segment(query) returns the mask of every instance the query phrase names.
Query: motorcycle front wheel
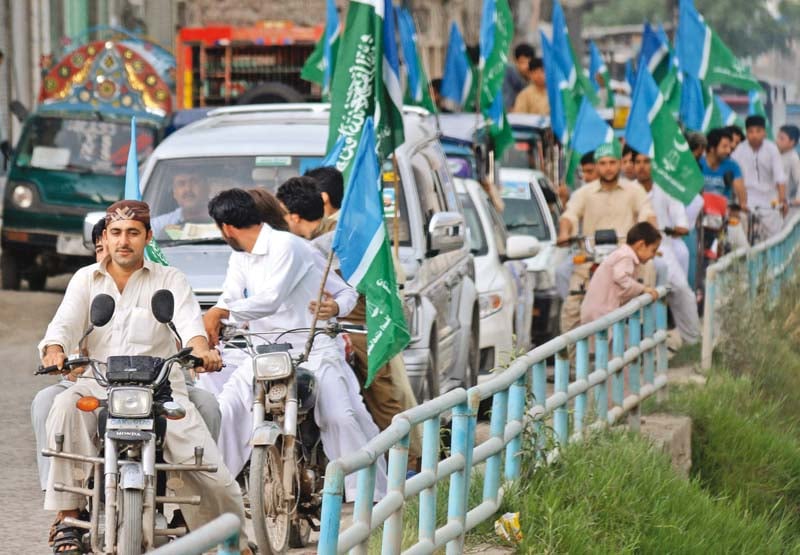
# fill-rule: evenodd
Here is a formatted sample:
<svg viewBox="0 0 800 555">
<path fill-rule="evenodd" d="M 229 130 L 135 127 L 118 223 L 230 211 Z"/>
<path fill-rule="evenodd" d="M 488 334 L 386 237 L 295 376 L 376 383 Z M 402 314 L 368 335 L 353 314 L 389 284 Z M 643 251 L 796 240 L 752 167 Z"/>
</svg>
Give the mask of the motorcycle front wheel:
<svg viewBox="0 0 800 555">
<path fill-rule="evenodd" d="M 253 448 L 250 464 L 249 491 L 253 528 L 260 553 L 276 555 L 283 554 L 288 550 L 291 525 L 291 514 L 293 499 L 291 492 L 285 492 L 282 483 L 283 467 L 280 445 L 258 446 Z"/>
<path fill-rule="evenodd" d="M 141 555 L 142 551 L 143 528 L 142 523 L 142 491 L 138 490 L 121 490 L 118 499 L 121 503 L 118 515 L 117 552 L 118 555 Z"/>
</svg>

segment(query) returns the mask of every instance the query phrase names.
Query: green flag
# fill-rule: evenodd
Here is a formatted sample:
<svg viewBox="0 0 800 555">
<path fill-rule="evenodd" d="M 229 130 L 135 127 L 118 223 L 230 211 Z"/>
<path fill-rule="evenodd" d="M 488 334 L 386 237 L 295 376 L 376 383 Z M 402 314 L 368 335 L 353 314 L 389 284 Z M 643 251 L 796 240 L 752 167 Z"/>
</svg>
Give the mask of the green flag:
<svg viewBox="0 0 800 555">
<path fill-rule="evenodd" d="M 325 42 L 324 35 L 316 44 L 314 49 L 307 59 L 301 70 L 300 77 L 305 80 L 322 86 L 324 81 L 324 61 L 323 57 Z"/>
<path fill-rule="evenodd" d="M 322 36 L 301 70 L 301 78 L 321 85 L 323 99 L 329 98 L 333 72 L 338 49 L 341 30 L 337 8 L 334 0 L 326 0 L 326 25 Z"/>
<path fill-rule="evenodd" d="M 376 10 L 382 19 L 381 40 L 379 47 L 381 55 L 377 58 L 382 69 L 382 78 L 376 83 L 377 103 L 375 114 L 375 127 L 378 144 L 378 152 L 382 159 L 389 158 L 392 154 L 404 141 L 403 112 L 403 93 L 400 75 L 399 53 L 396 38 L 394 10 L 391 0 L 384 0 L 380 11 L 376 6 Z M 381 4 L 381 0 L 377 0 L 376 5 Z"/>
<path fill-rule="evenodd" d="M 505 150 L 514 142 L 512 130 L 508 123 L 502 97 L 502 87 L 508 62 L 508 53 L 512 39 L 514 26 L 513 19 L 507 0 L 490 0 L 484 3 L 480 33 L 480 55 L 479 59 L 480 101 L 481 112 L 489 123 L 489 130 L 494 147 L 496 158 L 501 158 Z"/>
<path fill-rule="evenodd" d="M 347 183 L 365 121 L 369 117 L 374 116 L 379 87 L 382 87 L 382 33 L 384 0 L 354 0 L 349 3 L 345 26 L 346 32 L 342 34 L 335 66 L 340 69 L 334 72 L 332 81 L 329 131 L 327 151 L 331 151 L 339 136 L 345 139 L 336 167 L 342 172 Z"/>
</svg>

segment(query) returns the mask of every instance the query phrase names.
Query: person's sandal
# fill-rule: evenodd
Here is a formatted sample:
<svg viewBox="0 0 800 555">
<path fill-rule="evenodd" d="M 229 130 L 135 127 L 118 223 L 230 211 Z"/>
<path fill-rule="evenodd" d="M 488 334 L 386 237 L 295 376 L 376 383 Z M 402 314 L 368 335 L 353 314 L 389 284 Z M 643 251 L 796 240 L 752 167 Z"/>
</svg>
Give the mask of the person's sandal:
<svg viewBox="0 0 800 555">
<path fill-rule="evenodd" d="M 82 555 L 84 552 L 82 538 L 84 532 L 82 529 L 62 523 L 60 523 L 55 526 L 52 545 L 54 555 Z"/>
</svg>

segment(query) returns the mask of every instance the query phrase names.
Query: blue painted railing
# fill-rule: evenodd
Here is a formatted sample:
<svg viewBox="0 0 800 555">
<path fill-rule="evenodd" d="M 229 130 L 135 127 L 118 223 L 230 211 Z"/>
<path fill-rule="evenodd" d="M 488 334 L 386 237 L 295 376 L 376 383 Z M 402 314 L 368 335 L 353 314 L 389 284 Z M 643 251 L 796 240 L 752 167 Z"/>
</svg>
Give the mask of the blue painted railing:
<svg viewBox="0 0 800 555">
<path fill-rule="evenodd" d="M 759 293 L 767 293 L 769 300 L 773 302 L 777 300 L 782 286 L 794 275 L 800 258 L 800 214 L 795 214 L 786 224 L 780 233 L 766 241 L 752 247 L 739 249 L 724 256 L 706 269 L 702 340 L 701 367 L 708 370 L 711 366 L 714 349 L 725 328 L 723 320 L 724 309 L 732 304 L 754 299 Z"/>
<path fill-rule="evenodd" d="M 151 555 L 201 555 L 216 547 L 218 548 L 217 555 L 236 555 L 240 554 L 239 545 L 239 534 L 241 523 L 239 517 L 232 513 L 224 513 L 212 521 L 200 527 L 196 530 L 151 552 Z"/>
<path fill-rule="evenodd" d="M 404 525 L 404 505 L 407 500 L 419 497 L 418 539 L 405 553 L 411 555 L 431 553 L 446 546 L 448 555 L 462 552 L 466 532 L 497 514 L 503 495 L 502 480 L 511 481 L 519 477 L 522 448 L 534 448 L 541 457 L 557 452 L 557 447 L 581 438 L 588 430 L 613 425 L 627 415 L 628 424 L 635 429 L 639 427 L 641 402 L 667 385 L 666 327 L 667 311 L 663 299 L 666 289 L 658 288 L 662 299 L 655 302 L 646 294 L 602 318 L 560 336 L 516 359 L 506 370 L 470 390 L 456 389 L 396 416 L 391 425 L 359 451 L 329 463 L 326 471 L 318 553 L 326 555 L 348 552 L 365 555 L 372 533 L 382 526 L 382 554 L 401 554 Z M 409 433 L 414 425 L 423 425 L 422 471 L 407 480 Z M 352 525 L 341 530 L 344 477 L 357 472 L 357 488 Z M 475 432 L 480 401 L 491 398 L 492 406 L 489 439 L 475 447 Z M 388 453 L 388 494 L 373 506 L 376 460 Z M 482 503 L 469 508 L 468 495 L 473 469 L 484 461 Z M 437 529 L 437 486 L 449 477 L 447 523 Z M 441 415 L 452 414 L 450 455 L 439 461 Z M 555 391 L 547 398 L 547 359 L 555 356 Z M 556 442 L 556 450 L 546 454 L 544 427 L 551 418 Z M 536 446 L 523 446 L 523 427 L 532 421 Z M 568 350 L 575 348 L 575 379 L 570 378 L 571 365 Z M 593 369 L 589 367 L 592 344 L 595 352 Z M 526 397 L 532 393 L 532 405 L 526 412 Z"/>
</svg>

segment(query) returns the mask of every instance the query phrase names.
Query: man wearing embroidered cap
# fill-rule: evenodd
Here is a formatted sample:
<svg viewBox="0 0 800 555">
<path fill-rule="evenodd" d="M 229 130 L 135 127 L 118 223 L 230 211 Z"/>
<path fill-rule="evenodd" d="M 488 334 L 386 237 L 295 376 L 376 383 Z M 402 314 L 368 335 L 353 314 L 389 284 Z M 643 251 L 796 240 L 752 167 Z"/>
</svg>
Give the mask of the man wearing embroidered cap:
<svg viewBox="0 0 800 555">
<path fill-rule="evenodd" d="M 145 247 L 152 238 L 149 206 L 142 201 L 124 200 L 109 206 L 106 217 L 107 225 L 104 235 L 108 256 L 101 262 L 78 270 L 70 281 L 63 299 L 38 348 L 44 366 L 56 365 L 62 368 L 67 352 L 74 351 L 89 319 L 90 302 L 97 294 L 109 294 L 115 301 L 115 313 L 108 325 L 96 329 L 88 336 L 86 347 L 93 357 L 101 361 L 112 355 L 146 355 L 166 358 L 177 352 L 176 342 L 167 328 L 155 320 L 150 307 L 152 295 L 159 289 L 169 289 L 175 297 L 174 323 L 186 346 L 193 348 L 193 354 L 204 361 L 198 372 L 217 371 L 221 365 L 220 354 L 209 347 L 199 306 L 184 275 L 175 268 L 150 262 L 144 258 Z M 75 405 L 77 398 L 88 395 L 104 399 L 107 391 L 90 378 L 80 381 L 56 397 L 47 420 L 47 447 L 55 449 L 55 434 L 64 434 L 64 450 L 88 456 L 98 455 L 93 436 L 97 427 L 96 414 L 79 412 Z M 227 511 L 237 514 L 244 524 L 244 509 L 239 487 L 223 464 L 216 473 L 198 472 L 182 473 L 182 483 L 174 489 L 177 496 L 201 495 L 201 506 L 184 506 L 183 514 L 190 529 L 195 529 Z M 184 419 L 169 421 L 164 443 L 164 458 L 171 463 L 183 463 L 193 459 L 195 446 L 204 447 L 204 458 L 207 464 L 218 464 L 221 460 L 218 448 L 189 398 L 182 371 L 175 365 L 169 377 L 173 398 L 187 410 Z M 54 489 L 56 482 L 80 488 L 90 469 L 86 464 L 56 458 L 51 462 L 45 497 L 45 510 L 58 511 L 56 524 L 68 516 L 75 517 L 85 504 L 84 496 Z M 80 536 L 80 532 L 61 523 L 55 530 L 54 538 L 62 547 Z M 249 553 L 246 537 L 242 534 L 241 545 L 245 553 Z"/>
<path fill-rule="evenodd" d="M 621 146 L 617 138 L 612 141 L 601 145 L 595 150 L 594 155 L 598 179 L 588 183 L 573 193 L 560 220 L 558 242 L 563 245 L 573 236 L 580 232 L 584 236 L 592 238 L 597 230 L 614 230 L 618 238 L 624 239 L 629 229 L 638 222 L 647 221 L 656 226 L 656 218 L 649 200 L 643 189 L 637 184 L 620 179 L 620 170 Z M 581 299 L 579 295 L 568 295 L 562 308 L 561 317 L 561 333 L 571 330 L 579 324 Z M 574 266 L 571 274 L 568 290 L 573 291 L 585 290 L 589 280 L 591 263 Z M 573 263 L 569 259 L 566 264 Z"/>
</svg>

